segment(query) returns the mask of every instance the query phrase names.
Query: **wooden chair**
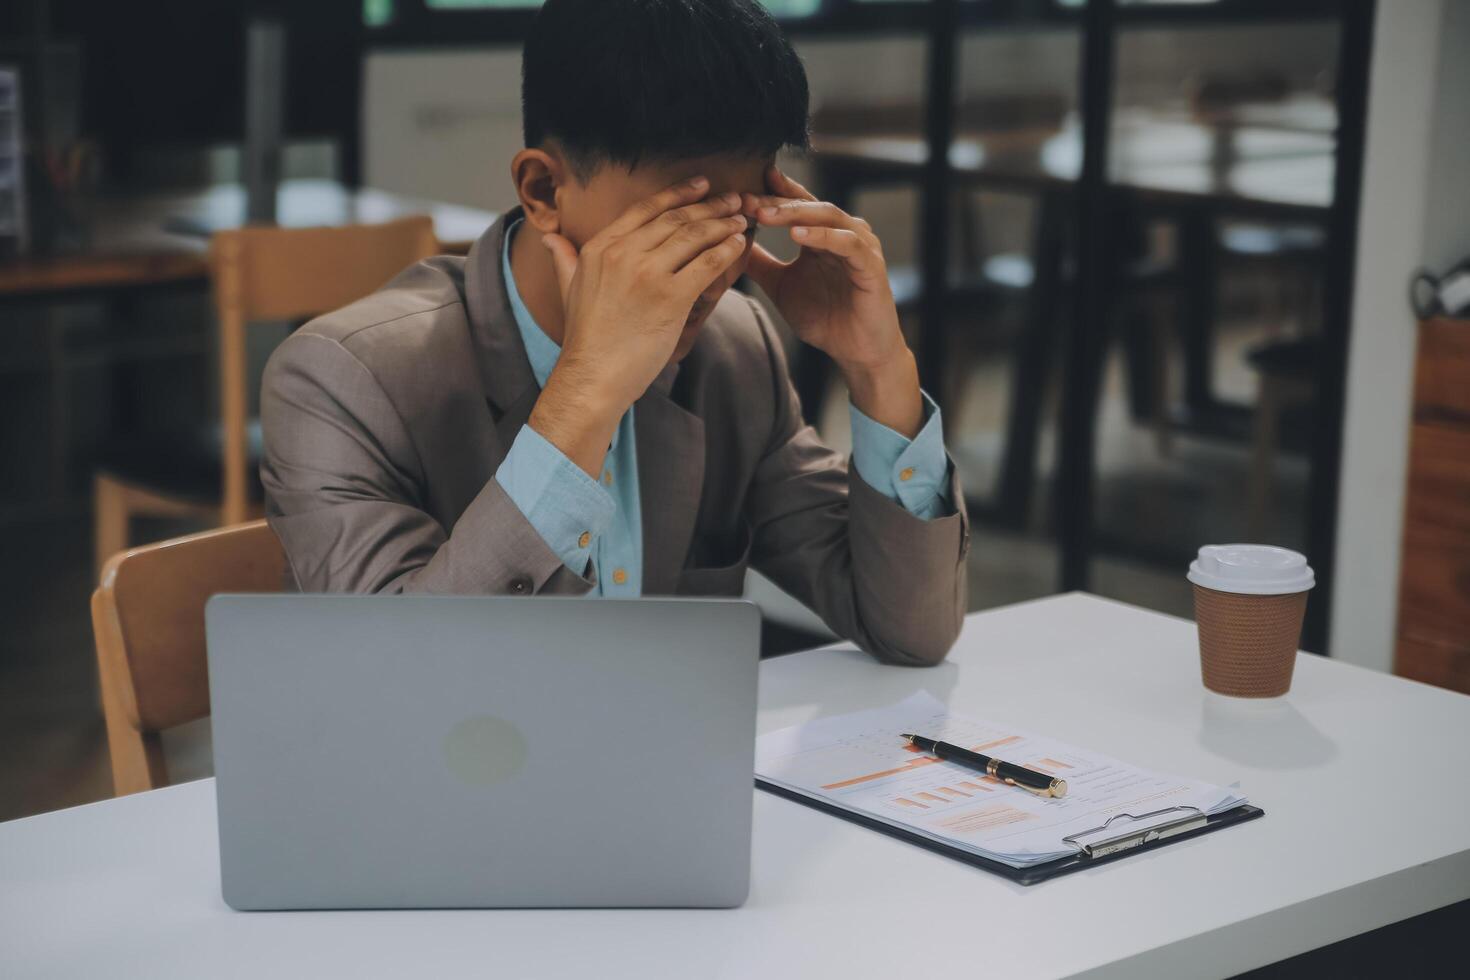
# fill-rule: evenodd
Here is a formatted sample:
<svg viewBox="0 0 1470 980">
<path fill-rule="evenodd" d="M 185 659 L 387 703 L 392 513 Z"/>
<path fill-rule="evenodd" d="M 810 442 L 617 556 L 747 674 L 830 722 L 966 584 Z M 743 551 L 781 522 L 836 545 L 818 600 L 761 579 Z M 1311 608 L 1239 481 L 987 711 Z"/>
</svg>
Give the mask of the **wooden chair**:
<svg viewBox="0 0 1470 980">
<path fill-rule="evenodd" d="M 1283 421 L 1290 412 L 1310 413 L 1316 390 L 1315 379 L 1321 352 L 1320 338 L 1308 337 L 1262 344 L 1247 352 L 1245 359 L 1258 376 L 1258 392 L 1253 414 L 1252 451 L 1247 532 L 1251 540 L 1272 540 L 1271 511 L 1273 502 L 1277 456 L 1280 450 Z"/>
<path fill-rule="evenodd" d="M 146 440 L 116 442 L 105 448 L 94 480 L 95 548 L 97 566 L 129 545 L 129 520 L 136 515 L 191 518 L 214 524 L 235 524 L 259 515 L 259 427 L 249 421 L 246 332 L 249 323 L 303 320 L 342 307 L 376 290 L 409 265 L 438 252 L 431 218 L 417 216 L 377 225 L 307 228 L 250 227 L 217 233 L 211 241 L 210 264 L 219 334 L 220 422 L 213 425 L 196 424 Z"/>
<path fill-rule="evenodd" d="M 159 732 L 207 716 L 210 710 L 205 649 L 204 606 L 210 596 L 222 592 L 279 592 L 287 569 L 283 549 L 264 519 L 148 545 L 115 555 L 106 564 L 91 603 L 103 706 L 116 796 L 166 786 L 168 779 Z"/>
</svg>

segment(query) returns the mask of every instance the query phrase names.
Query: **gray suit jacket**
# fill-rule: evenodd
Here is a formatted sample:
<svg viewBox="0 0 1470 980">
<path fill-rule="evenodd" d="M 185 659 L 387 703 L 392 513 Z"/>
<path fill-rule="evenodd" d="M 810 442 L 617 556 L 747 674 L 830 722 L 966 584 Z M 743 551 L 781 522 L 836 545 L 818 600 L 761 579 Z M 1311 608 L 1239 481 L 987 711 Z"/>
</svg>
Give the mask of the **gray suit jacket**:
<svg viewBox="0 0 1470 980">
<path fill-rule="evenodd" d="M 594 584 L 562 564 L 492 477 L 539 395 L 502 283 L 500 256 L 510 213 L 485 232 L 466 258 L 438 257 L 411 266 L 374 295 L 304 325 L 276 350 L 265 371 L 261 407 L 266 449 L 261 471 L 269 521 L 284 546 L 297 587 L 314 592 L 581 594 Z M 667 368 L 636 404 L 635 420 L 644 542 L 644 594 L 737 596 L 752 565 L 818 613 L 831 629 L 884 660 L 909 665 L 941 661 L 957 636 L 966 604 L 965 558 L 970 534 L 957 479 L 949 487 L 957 513 L 925 522 L 867 485 L 803 422 L 778 335 L 760 305 L 732 291 L 721 300 L 683 363 Z"/>
</svg>

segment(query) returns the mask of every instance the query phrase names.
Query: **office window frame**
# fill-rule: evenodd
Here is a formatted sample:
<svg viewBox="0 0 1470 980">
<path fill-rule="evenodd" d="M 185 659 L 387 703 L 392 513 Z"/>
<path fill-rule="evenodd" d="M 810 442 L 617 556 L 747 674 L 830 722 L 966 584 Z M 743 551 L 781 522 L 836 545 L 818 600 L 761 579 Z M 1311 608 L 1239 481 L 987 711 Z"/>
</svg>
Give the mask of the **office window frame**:
<svg viewBox="0 0 1470 980">
<path fill-rule="evenodd" d="M 364 27 L 369 48 L 519 46 L 535 14 L 535 7 L 503 9 L 433 9 L 426 0 L 394 0 L 393 14 L 389 22 Z M 1114 17 L 1119 26 L 1203 25 L 1340 19 L 1345 0 L 1220 0 L 1214 3 L 1182 2 L 1116 3 Z M 889 34 L 923 35 L 936 9 L 934 0 L 820 0 L 817 11 L 807 16 L 778 18 L 790 37 Z M 960 26 L 1021 29 L 1052 26 L 1080 28 L 1085 8 L 1054 0 L 963 0 L 959 5 Z"/>
<path fill-rule="evenodd" d="M 499 9 L 433 9 L 426 0 L 396 0 L 393 15 L 389 22 L 365 27 L 370 47 L 423 46 L 471 46 L 518 45 L 523 39 L 535 12 L 535 7 Z M 927 0 L 820 0 L 816 11 L 808 15 L 778 18 L 787 34 L 793 37 L 841 34 L 922 33 L 928 25 L 932 4 Z M 981 16 L 975 19 L 1077 20 L 1076 12 L 1061 8 L 1052 0 L 978 0 L 964 3 L 968 14 Z"/>
<path fill-rule="evenodd" d="M 456 9 L 432 8 L 428 0 L 395 0 L 393 13 L 387 23 L 366 26 L 369 45 L 375 47 L 418 46 L 471 46 L 520 45 L 536 12 L 536 6 L 508 8 Z M 804 26 L 810 22 L 830 22 L 839 12 L 838 8 L 850 5 L 852 0 L 819 0 L 818 10 L 811 15 L 792 18 L 778 17 L 789 34 L 799 34 L 798 25 Z M 902 6 L 924 6 L 928 4 L 892 4 Z"/>
</svg>

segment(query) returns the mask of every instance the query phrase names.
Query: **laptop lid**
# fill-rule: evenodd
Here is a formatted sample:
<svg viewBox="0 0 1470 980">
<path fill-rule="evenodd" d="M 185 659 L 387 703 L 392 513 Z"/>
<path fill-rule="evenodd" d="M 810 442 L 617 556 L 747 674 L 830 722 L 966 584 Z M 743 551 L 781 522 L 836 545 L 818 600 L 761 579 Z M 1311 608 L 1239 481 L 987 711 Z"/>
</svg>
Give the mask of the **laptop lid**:
<svg viewBox="0 0 1470 980">
<path fill-rule="evenodd" d="M 759 615 L 753 604 L 737 600 L 391 596 L 219 595 L 207 605 L 207 631 L 223 895 L 236 909 L 503 907 L 734 906 L 748 892 Z"/>
</svg>

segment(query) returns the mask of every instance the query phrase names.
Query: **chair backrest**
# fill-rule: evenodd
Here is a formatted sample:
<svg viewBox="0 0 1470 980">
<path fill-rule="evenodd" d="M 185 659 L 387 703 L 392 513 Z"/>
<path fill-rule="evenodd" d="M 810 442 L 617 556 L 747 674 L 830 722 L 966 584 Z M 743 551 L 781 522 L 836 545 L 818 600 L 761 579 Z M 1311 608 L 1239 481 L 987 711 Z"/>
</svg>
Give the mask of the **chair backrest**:
<svg viewBox="0 0 1470 980">
<path fill-rule="evenodd" d="M 115 791 L 118 796 L 168 784 L 158 732 L 203 717 L 210 712 L 205 646 L 204 605 L 210 596 L 222 592 L 279 592 L 284 584 L 286 561 L 279 541 L 263 520 L 155 543 L 118 554 L 107 562 L 92 600 L 92 614 Z"/>
<path fill-rule="evenodd" d="M 220 326 L 220 385 L 224 457 L 222 524 L 244 522 L 249 512 L 247 427 L 248 413 L 246 326 L 253 322 L 304 319 L 340 308 L 377 290 L 405 268 L 439 251 L 430 217 L 414 215 L 383 224 L 303 228 L 253 226 L 218 233 L 211 239 L 210 264 L 216 311 Z"/>
</svg>

